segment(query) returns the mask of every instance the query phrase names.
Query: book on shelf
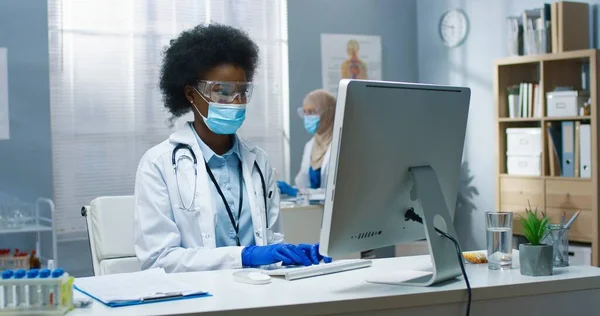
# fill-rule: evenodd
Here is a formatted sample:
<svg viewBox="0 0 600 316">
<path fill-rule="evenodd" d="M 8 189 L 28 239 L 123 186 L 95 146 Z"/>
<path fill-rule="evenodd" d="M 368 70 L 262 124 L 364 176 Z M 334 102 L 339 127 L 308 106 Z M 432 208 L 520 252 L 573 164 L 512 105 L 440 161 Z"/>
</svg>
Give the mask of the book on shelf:
<svg viewBox="0 0 600 316">
<path fill-rule="evenodd" d="M 515 85 L 508 87 L 508 112 L 510 118 L 540 118 L 542 115 L 542 93 L 540 84 L 538 83 L 523 82 L 518 85 Z"/>
<path fill-rule="evenodd" d="M 549 150 L 550 172 L 550 176 L 561 176 L 562 174 L 561 166 L 562 156 L 562 146 L 561 127 L 557 125 L 551 123 L 547 123 Z"/>
<path fill-rule="evenodd" d="M 510 55 L 532 55 L 562 52 L 590 48 L 590 30 L 592 6 L 586 2 L 576 1 L 556 1 L 551 3 L 543 3 L 540 7 L 524 10 L 516 15 L 507 17 L 508 31 L 508 51 Z"/>
<path fill-rule="evenodd" d="M 556 131 L 556 128 L 552 126 L 552 123 L 548 122 L 546 127 L 548 140 L 547 145 L 548 143 L 548 158 L 550 170 L 550 176 L 557 176 L 561 174 L 560 167 L 560 161 L 559 153 L 560 151 L 555 144 L 561 144 L 560 141 L 556 142 L 559 136 Z"/>
<path fill-rule="evenodd" d="M 546 129 L 548 140 L 547 144 L 549 169 L 550 176 L 559 176 L 581 178 L 588 178 L 591 174 L 589 170 L 591 159 L 591 142 L 589 129 L 591 125 L 578 122 L 566 121 L 564 122 L 546 122 Z"/>
<path fill-rule="evenodd" d="M 591 125 L 581 123 L 579 126 L 579 131 L 576 135 L 580 138 L 577 141 L 579 145 L 577 148 L 578 152 L 579 162 L 579 176 L 582 178 L 592 178 L 592 172 L 591 168 L 592 166 L 591 143 Z"/>
<path fill-rule="evenodd" d="M 581 159 L 580 148 L 580 128 L 581 122 L 577 121 L 576 120 L 574 129 L 575 136 L 574 141 L 575 139 L 574 146 L 574 177 L 578 178 L 579 176 L 580 178 L 580 163 Z"/>
<path fill-rule="evenodd" d="M 527 10 L 522 13 L 523 37 L 523 51 L 525 55 L 542 54 L 549 53 L 552 48 L 552 37 L 551 8 L 551 3 L 545 3 L 543 7 Z"/>
<path fill-rule="evenodd" d="M 516 56 L 524 54 L 523 41 L 523 26 L 522 22 L 521 17 L 518 16 L 514 17 L 507 17 L 508 37 L 508 47 L 509 55 Z"/>
</svg>

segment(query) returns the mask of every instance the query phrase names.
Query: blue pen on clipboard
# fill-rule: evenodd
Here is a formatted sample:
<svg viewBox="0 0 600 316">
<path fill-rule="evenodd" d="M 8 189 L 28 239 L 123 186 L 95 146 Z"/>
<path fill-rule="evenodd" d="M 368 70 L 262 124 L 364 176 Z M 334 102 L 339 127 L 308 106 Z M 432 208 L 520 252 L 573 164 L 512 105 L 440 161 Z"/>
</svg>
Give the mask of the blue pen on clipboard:
<svg viewBox="0 0 600 316">
<path fill-rule="evenodd" d="M 142 298 L 141 301 L 146 301 L 159 300 L 172 298 L 181 297 L 184 295 L 180 292 L 161 293 L 159 292 L 160 293 L 155 293 L 153 294 Z"/>
</svg>

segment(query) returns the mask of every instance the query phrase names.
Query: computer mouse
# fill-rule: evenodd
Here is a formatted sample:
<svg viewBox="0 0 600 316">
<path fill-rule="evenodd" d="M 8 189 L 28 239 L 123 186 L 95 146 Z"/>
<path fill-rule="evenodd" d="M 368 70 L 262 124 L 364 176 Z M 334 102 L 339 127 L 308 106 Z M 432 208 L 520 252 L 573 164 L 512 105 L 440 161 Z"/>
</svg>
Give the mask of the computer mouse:
<svg viewBox="0 0 600 316">
<path fill-rule="evenodd" d="M 233 273 L 234 281 L 243 283 L 259 285 L 262 284 L 267 284 L 271 282 L 271 277 L 268 275 L 261 272 L 249 270 L 240 270 Z"/>
</svg>

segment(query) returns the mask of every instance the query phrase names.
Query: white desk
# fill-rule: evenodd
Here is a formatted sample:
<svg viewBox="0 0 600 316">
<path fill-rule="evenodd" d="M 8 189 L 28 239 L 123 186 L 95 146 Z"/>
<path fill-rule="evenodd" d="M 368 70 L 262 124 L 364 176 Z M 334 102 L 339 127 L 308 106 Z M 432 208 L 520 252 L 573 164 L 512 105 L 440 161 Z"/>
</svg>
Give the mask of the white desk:
<svg viewBox="0 0 600 316">
<path fill-rule="evenodd" d="M 90 308 L 75 310 L 68 315 L 154 315 L 177 314 L 196 315 L 200 314 L 235 315 L 349 315 L 396 315 L 461 316 L 465 314 L 467 292 L 462 278 L 445 284 L 428 288 L 371 284 L 364 281 L 367 275 L 374 272 L 398 268 L 411 269 L 421 269 L 430 265 L 428 256 L 376 259 L 370 268 L 293 281 L 274 279 L 269 285 L 251 285 L 233 282 L 231 270 L 174 274 L 171 276 L 199 286 L 215 296 L 209 297 L 110 309 L 95 301 Z M 489 271 L 486 265 L 466 265 L 473 290 L 473 299 L 471 315 L 503 316 L 510 315 L 541 315 L 545 316 L 594 315 L 600 310 L 600 269 L 587 266 L 580 266 L 555 269 L 556 274 L 549 277 L 525 277 L 520 275 L 518 268 L 508 271 Z"/>
</svg>

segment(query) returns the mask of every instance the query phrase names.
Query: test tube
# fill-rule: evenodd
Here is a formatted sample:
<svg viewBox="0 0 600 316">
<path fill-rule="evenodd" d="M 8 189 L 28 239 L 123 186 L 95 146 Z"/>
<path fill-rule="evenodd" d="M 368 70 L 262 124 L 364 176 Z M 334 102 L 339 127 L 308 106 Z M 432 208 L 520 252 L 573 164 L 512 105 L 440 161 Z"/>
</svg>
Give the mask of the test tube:
<svg viewBox="0 0 600 316">
<path fill-rule="evenodd" d="M 51 284 L 47 284 L 43 281 L 40 286 L 41 294 L 40 305 L 43 307 L 50 307 L 50 302 Z M 39 273 L 39 278 L 43 280 L 47 280 L 50 276 L 51 272 L 49 269 L 42 269 Z"/>
<path fill-rule="evenodd" d="M 16 307 L 27 308 L 27 302 L 25 289 L 26 287 L 25 282 L 23 282 L 23 279 L 26 275 L 26 271 L 22 269 L 18 269 L 14 274 L 14 278 L 17 282 L 16 281 L 15 287 L 14 306 Z"/>
<path fill-rule="evenodd" d="M 30 309 L 31 308 L 36 308 L 40 306 L 40 302 L 39 285 L 33 282 L 28 282 L 28 297 L 29 301 L 28 301 Z M 37 278 L 39 274 L 39 270 L 37 269 L 32 269 L 27 272 L 27 279 L 29 280 Z"/>
<path fill-rule="evenodd" d="M 13 286 L 7 283 L 6 281 L 12 278 L 14 274 L 15 273 L 11 270 L 7 270 L 2 272 L 2 280 L 6 283 L 2 288 L 3 295 L 2 300 L 2 305 L 0 305 L 3 309 L 7 308 L 11 308 L 13 305 Z"/>
<path fill-rule="evenodd" d="M 55 308 L 61 305 L 61 300 L 62 296 L 61 289 L 61 282 L 58 280 L 55 281 L 57 282 L 53 284 L 53 290 L 52 288 L 53 296 L 52 304 Z M 63 269 L 57 268 L 52 273 L 52 278 L 55 279 L 59 279 L 64 273 Z"/>
</svg>

